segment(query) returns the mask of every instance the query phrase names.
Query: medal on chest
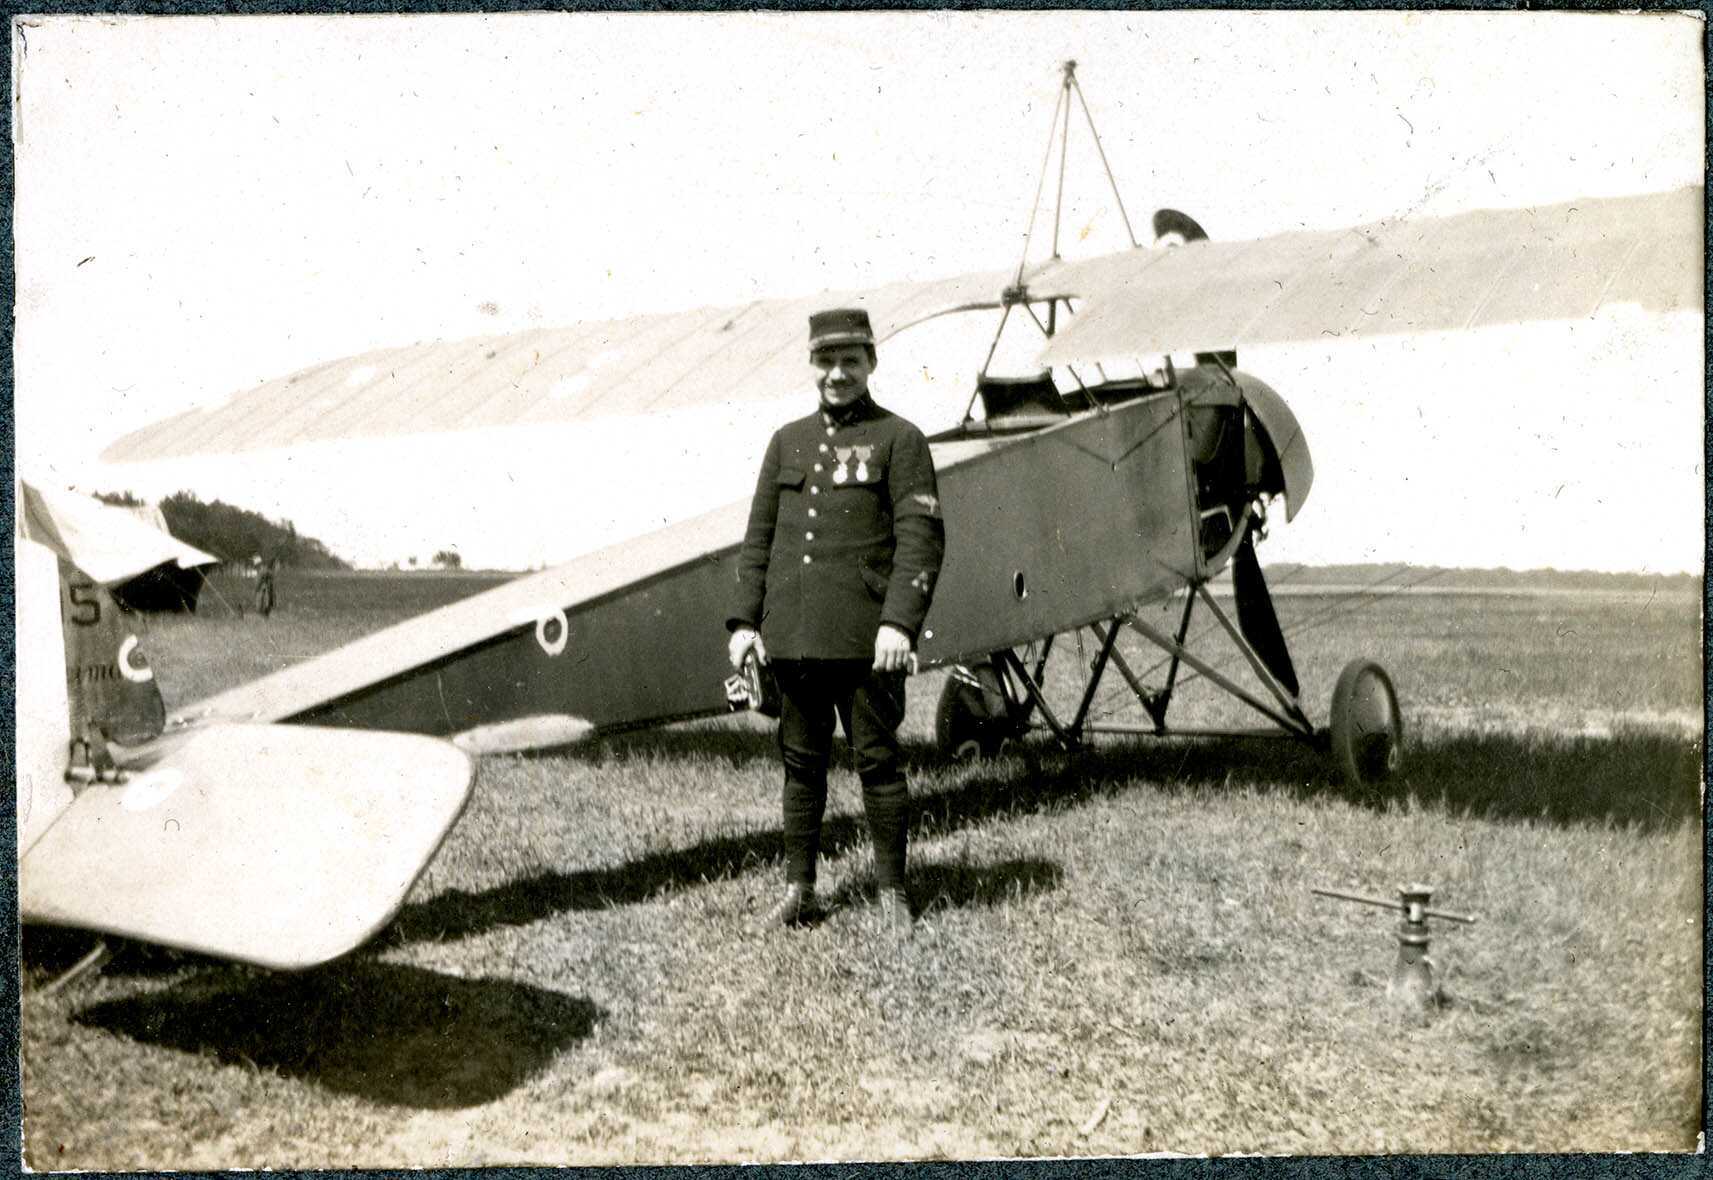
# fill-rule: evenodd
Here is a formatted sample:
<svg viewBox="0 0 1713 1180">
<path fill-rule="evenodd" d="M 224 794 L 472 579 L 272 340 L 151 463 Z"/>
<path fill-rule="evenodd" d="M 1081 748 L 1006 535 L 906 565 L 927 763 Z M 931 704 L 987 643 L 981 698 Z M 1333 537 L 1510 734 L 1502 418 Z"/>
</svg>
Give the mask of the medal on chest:
<svg viewBox="0 0 1713 1180">
<path fill-rule="evenodd" d="M 845 484 L 849 478 L 847 467 L 853 453 L 853 448 L 845 447 L 836 447 L 835 452 L 838 463 L 833 476 L 835 484 Z"/>
<path fill-rule="evenodd" d="M 866 482 L 869 478 L 869 470 L 866 462 L 872 457 L 874 447 L 870 446 L 857 446 L 852 448 L 857 459 L 855 477 L 858 482 Z"/>
</svg>

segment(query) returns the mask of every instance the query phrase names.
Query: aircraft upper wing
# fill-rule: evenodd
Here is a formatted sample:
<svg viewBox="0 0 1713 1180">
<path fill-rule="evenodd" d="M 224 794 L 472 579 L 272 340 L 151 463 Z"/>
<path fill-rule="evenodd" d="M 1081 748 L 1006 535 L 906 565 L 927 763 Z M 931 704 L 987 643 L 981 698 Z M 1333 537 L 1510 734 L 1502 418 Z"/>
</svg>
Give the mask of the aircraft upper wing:
<svg viewBox="0 0 1713 1180">
<path fill-rule="evenodd" d="M 1071 297 L 1079 312 L 1043 351 L 1043 365 L 1375 334 L 1451 330 L 1524 320 L 1576 318 L 1622 302 L 1657 311 L 1700 306 L 1703 286 L 1703 188 L 1695 186 L 1666 193 L 1379 223 L 1347 230 L 1289 233 L 1247 242 L 1197 241 L 1172 250 L 1140 249 L 1078 261 L 1052 260 L 1027 274 L 1029 298 Z M 998 270 L 940 280 L 607 321 L 369 352 L 272 380 L 213 407 L 189 411 L 119 439 L 103 455 L 113 463 L 247 451 L 323 441 L 565 422 L 601 414 L 665 411 L 703 404 L 776 398 L 806 385 L 802 328 L 810 311 L 837 303 L 865 306 L 880 337 L 949 311 L 999 307 L 1014 275 Z"/>
<path fill-rule="evenodd" d="M 600 414 L 663 411 L 720 401 L 749 401 L 783 396 L 808 386 L 804 329 L 810 312 L 832 305 L 865 306 L 880 337 L 916 321 L 984 300 L 991 305 L 1010 276 L 996 272 L 728 307 L 641 316 L 452 342 L 414 345 L 357 355 L 267 382 L 212 408 L 192 410 L 133 433 L 110 446 L 102 457 L 111 462 L 143 461 L 194 454 L 222 454 L 357 437 L 383 437 L 569 421 Z"/>
<path fill-rule="evenodd" d="M 49 547 L 101 585 L 114 585 L 168 562 L 184 567 L 216 563 L 219 559 L 147 524 L 131 513 L 73 492 L 39 488 L 26 481 L 20 481 L 17 526 L 21 535 Z"/>
<path fill-rule="evenodd" d="M 1588 200 L 1535 208 L 1479 211 L 1439 218 L 1389 221 L 1341 231 L 1288 233 L 1248 242 L 1197 241 L 1172 249 L 1142 249 L 1083 261 L 1049 263 L 1027 280 L 1031 297 L 1067 296 L 1078 300 L 1078 315 L 1040 354 L 1044 365 L 1333 338 L 1469 329 L 1493 324 L 1588 317 L 1606 306 L 1629 303 L 1653 312 L 1701 307 L 1704 281 L 1704 189 L 1694 186 L 1660 194 Z"/>
</svg>

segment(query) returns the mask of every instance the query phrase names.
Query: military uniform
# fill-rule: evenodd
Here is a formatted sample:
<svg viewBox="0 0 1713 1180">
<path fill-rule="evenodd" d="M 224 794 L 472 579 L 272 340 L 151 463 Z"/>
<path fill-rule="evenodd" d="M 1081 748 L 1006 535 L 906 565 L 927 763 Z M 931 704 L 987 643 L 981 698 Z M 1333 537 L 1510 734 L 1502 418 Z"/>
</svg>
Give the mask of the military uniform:
<svg viewBox="0 0 1713 1180">
<path fill-rule="evenodd" d="M 932 461 L 925 438 L 913 425 L 865 398 L 845 408 L 822 410 L 782 427 L 770 440 L 756 488 L 738 569 L 739 595 L 727 624 L 757 627 L 773 659 L 872 659 L 875 632 L 885 622 L 915 638 L 928 609 L 943 553 L 943 532 Z"/>
<path fill-rule="evenodd" d="M 782 694 L 778 741 L 784 765 L 784 815 L 789 881 L 813 887 L 835 713 L 852 747 L 875 849 L 877 878 L 882 890 L 903 890 L 908 801 L 895 732 L 904 715 L 904 672 L 874 672 L 876 630 L 887 623 L 915 640 L 929 607 L 944 551 L 944 534 L 931 455 L 919 429 L 864 397 L 844 407 L 825 407 L 780 429 L 770 441 L 760 473 L 738 565 L 738 588 L 726 626 L 758 629 Z"/>
</svg>

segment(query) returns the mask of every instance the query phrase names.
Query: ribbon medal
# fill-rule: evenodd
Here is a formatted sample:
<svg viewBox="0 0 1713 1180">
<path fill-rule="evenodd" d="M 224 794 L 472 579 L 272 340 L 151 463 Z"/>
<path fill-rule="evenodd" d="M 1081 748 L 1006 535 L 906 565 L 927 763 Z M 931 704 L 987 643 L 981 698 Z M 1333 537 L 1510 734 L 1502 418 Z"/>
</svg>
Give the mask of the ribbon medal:
<svg viewBox="0 0 1713 1180">
<path fill-rule="evenodd" d="M 835 451 L 838 461 L 838 465 L 834 473 L 833 479 L 836 484 L 844 484 L 849 478 L 847 467 L 853 452 L 853 448 L 843 447 L 836 447 Z"/>
<path fill-rule="evenodd" d="M 858 446 L 853 448 L 858 462 L 854 478 L 859 482 L 866 482 L 869 478 L 869 472 L 866 461 L 872 456 L 874 448 L 870 446 Z"/>
</svg>

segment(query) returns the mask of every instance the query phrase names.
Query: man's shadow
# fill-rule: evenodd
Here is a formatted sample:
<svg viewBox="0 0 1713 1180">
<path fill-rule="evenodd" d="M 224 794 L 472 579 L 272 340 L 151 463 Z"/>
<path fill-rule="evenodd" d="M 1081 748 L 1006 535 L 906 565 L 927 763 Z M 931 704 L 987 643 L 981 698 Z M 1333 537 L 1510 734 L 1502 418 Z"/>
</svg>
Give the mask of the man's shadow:
<svg viewBox="0 0 1713 1180">
<path fill-rule="evenodd" d="M 952 861 L 931 859 L 913 861 L 910 870 L 910 891 L 918 916 L 946 909 L 984 908 L 1015 902 L 1058 888 L 1065 874 L 1059 864 L 1038 858 L 1014 858 L 990 864 L 963 860 Z M 871 877 L 865 873 L 845 881 L 824 900 L 829 910 L 868 904 L 874 897 L 874 884 Z"/>
</svg>

